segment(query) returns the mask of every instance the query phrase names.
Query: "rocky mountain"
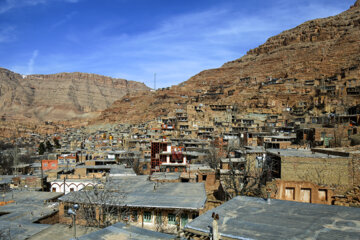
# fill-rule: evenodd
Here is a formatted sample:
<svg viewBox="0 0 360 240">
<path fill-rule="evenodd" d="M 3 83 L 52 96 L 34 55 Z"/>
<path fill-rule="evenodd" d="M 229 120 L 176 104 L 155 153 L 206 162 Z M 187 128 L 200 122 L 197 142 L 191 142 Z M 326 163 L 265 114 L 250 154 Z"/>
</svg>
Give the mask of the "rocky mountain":
<svg viewBox="0 0 360 240">
<path fill-rule="evenodd" d="M 94 74 L 80 73 L 62 73 L 47 75 L 30 75 L 24 76 L 10 71 L 6 69 L 0 68 L 0 116 L 2 116 L 2 120 L 13 120 L 15 119 L 27 121 L 59 121 L 83 118 L 91 118 L 95 117 L 103 110 L 111 106 L 113 102 L 127 95 L 131 95 L 143 91 L 149 91 L 149 89 L 145 84 L 133 81 L 129 81 L 124 79 L 117 79 Z"/>
<path fill-rule="evenodd" d="M 287 30 L 276 36 L 269 38 L 263 45 L 251 50 L 244 57 L 225 63 L 222 67 L 203 71 L 183 83 L 173 87 L 159 90 L 154 93 L 148 92 L 137 96 L 116 101 L 112 106 L 101 114 L 97 121 L 119 121 L 138 122 L 169 114 L 175 109 L 192 102 L 234 104 L 243 111 L 256 109 L 260 112 L 270 112 L 279 113 L 285 106 L 294 107 L 300 100 L 315 109 L 312 114 L 317 114 L 315 110 L 319 112 L 330 112 L 345 113 L 349 107 L 360 104 L 360 97 L 346 96 L 346 88 L 357 83 L 360 76 L 360 0 L 357 0 L 355 4 L 348 10 L 336 16 L 308 21 L 292 29 Z M 323 90 L 327 91 L 333 89 L 336 94 L 321 95 Z M 272 85 L 274 79 L 284 84 Z"/>
</svg>

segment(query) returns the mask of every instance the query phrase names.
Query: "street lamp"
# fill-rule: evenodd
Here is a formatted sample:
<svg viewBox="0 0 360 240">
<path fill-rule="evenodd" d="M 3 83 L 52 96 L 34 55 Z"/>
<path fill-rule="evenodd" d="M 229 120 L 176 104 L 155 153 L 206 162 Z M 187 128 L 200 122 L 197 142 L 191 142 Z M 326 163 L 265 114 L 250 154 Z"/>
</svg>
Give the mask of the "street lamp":
<svg viewBox="0 0 360 240">
<path fill-rule="evenodd" d="M 74 204 L 73 207 L 74 208 L 69 208 L 68 210 L 68 214 L 72 216 L 73 222 L 74 235 L 74 239 L 76 239 L 76 212 L 79 208 L 79 205 L 78 204 Z"/>
</svg>

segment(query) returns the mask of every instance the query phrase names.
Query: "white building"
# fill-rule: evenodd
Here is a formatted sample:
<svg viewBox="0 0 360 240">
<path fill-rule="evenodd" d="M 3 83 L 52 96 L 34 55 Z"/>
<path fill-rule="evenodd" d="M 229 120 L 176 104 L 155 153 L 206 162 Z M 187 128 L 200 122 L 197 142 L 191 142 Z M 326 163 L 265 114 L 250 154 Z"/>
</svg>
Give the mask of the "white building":
<svg viewBox="0 0 360 240">
<path fill-rule="evenodd" d="M 94 186 L 100 183 L 97 183 L 99 182 L 93 180 L 75 179 L 66 179 L 65 181 L 62 179 L 58 179 L 51 182 L 51 192 L 61 192 L 66 194 L 70 192 L 77 191 L 78 191 L 82 189 L 87 186 Z"/>
</svg>

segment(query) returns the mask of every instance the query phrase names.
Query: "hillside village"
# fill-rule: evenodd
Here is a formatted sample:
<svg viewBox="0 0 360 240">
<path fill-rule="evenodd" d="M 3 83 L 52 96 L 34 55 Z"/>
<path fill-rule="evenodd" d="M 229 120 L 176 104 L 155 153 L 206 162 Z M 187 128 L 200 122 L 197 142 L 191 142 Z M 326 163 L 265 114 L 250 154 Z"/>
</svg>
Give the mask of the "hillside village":
<svg viewBox="0 0 360 240">
<path fill-rule="evenodd" d="M 65 238 L 92 239 L 119 237 L 133 239 L 289 239 L 295 236 L 304 239 L 353 239 L 359 238 L 360 209 L 360 61 L 352 59 L 344 66 L 330 70 L 317 69 L 327 74 L 293 72 L 267 74 L 240 72 L 235 65 L 244 61 L 252 54 L 263 54 L 279 38 L 273 37 L 267 44 L 249 52 L 244 58 L 225 64 L 222 68 L 205 71 L 179 85 L 161 89 L 138 91 L 126 94 L 92 119 L 71 121 L 47 121 L 41 124 L 36 122 L 17 124 L 4 114 L 0 121 L 1 137 L 0 200 L 0 239 L 57 239 L 54 232 L 61 232 Z M 354 36 L 359 36 L 359 0 L 350 10 L 332 18 L 351 19 Z M 308 39 L 289 39 L 285 47 L 293 41 L 308 44 Z M 323 32 L 318 30 L 311 41 L 321 40 Z M 360 49 L 359 38 L 352 45 Z M 344 51 L 344 60 L 348 53 Z"/>
</svg>

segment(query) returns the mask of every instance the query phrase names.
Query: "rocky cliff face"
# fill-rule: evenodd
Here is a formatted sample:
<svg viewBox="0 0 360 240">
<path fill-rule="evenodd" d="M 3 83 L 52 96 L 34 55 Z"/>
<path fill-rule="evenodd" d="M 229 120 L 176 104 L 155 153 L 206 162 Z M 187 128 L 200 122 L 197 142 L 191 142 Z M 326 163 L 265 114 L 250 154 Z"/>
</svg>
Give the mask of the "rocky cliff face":
<svg viewBox="0 0 360 240">
<path fill-rule="evenodd" d="M 146 94 L 146 96 L 130 98 L 117 101 L 99 117 L 98 121 L 141 121 L 161 115 L 165 115 L 172 111 L 171 109 L 180 108 L 182 104 L 189 103 L 191 98 L 203 98 L 202 102 L 235 104 L 245 110 L 249 108 L 256 108 L 271 109 L 267 112 L 278 111 L 281 107 L 294 105 L 300 99 L 314 105 L 314 100 L 317 96 L 313 88 L 308 90 L 314 94 L 304 94 L 302 87 L 306 80 L 312 80 L 319 81 L 334 77 L 340 81 L 334 83 L 338 91 L 342 91 L 348 79 L 360 79 L 360 0 L 357 0 L 355 4 L 348 10 L 338 15 L 322 19 L 317 19 L 306 22 L 295 28 L 285 31 L 278 35 L 270 38 L 263 45 L 249 51 L 246 55 L 236 60 L 225 63 L 221 68 L 206 70 L 194 76 L 184 83 L 169 89 Z M 299 79 L 294 85 L 288 84 L 281 89 L 270 86 L 263 88 L 261 84 L 273 78 L 292 79 Z M 358 99 L 337 97 L 336 98 L 328 97 L 328 102 L 333 101 L 333 106 L 342 106 L 342 111 L 353 104 L 359 104 Z M 206 99 L 210 93 L 216 91 L 222 93 L 213 98 Z M 140 99 L 147 98 L 146 104 Z M 300 86 L 293 90 L 296 84 Z"/>
<path fill-rule="evenodd" d="M 63 73 L 47 75 L 34 75 L 22 76 L 5 69 L 0 69 L 0 115 L 4 119 L 16 119 L 48 121 L 57 121 L 68 120 L 78 118 L 91 118 L 97 116 L 101 110 L 103 110 L 110 106 L 115 101 L 127 95 L 134 94 L 141 91 L 149 91 L 148 87 L 141 83 L 119 79 L 112 78 L 94 74 L 80 73 Z"/>
</svg>

